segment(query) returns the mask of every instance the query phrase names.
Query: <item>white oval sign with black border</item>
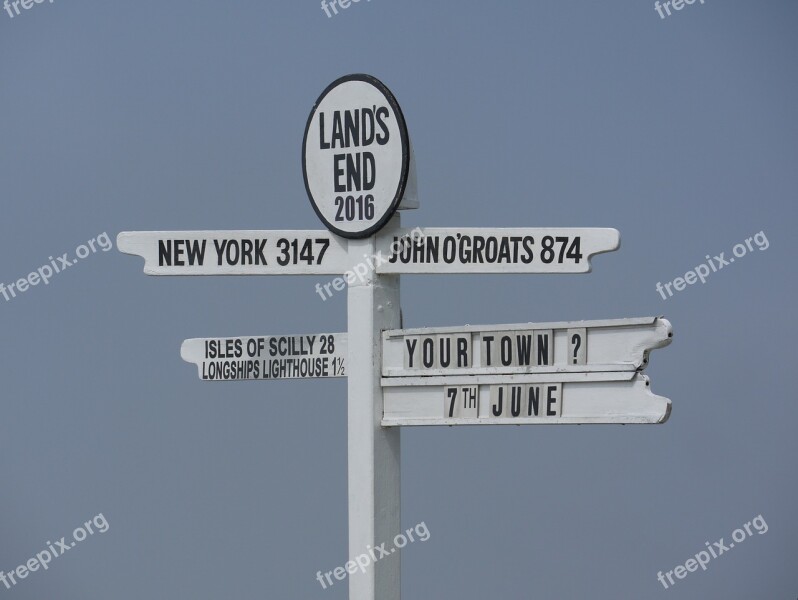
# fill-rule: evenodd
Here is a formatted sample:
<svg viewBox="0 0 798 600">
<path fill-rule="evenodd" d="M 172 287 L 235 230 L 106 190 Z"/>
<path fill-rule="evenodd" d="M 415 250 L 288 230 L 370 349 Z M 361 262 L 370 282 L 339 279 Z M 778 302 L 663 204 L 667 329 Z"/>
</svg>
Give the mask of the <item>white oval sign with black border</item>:
<svg viewBox="0 0 798 600">
<path fill-rule="evenodd" d="M 327 87 L 316 102 L 307 122 L 303 143 L 303 173 L 306 189 L 314 210 L 322 221 L 332 232 L 347 238 L 365 238 L 380 230 L 391 217 L 402 200 L 408 179 L 410 156 L 409 139 L 405 120 L 395 97 L 383 83 L 369 75 L 353 74 L 339 78 Z"/>
</svg>

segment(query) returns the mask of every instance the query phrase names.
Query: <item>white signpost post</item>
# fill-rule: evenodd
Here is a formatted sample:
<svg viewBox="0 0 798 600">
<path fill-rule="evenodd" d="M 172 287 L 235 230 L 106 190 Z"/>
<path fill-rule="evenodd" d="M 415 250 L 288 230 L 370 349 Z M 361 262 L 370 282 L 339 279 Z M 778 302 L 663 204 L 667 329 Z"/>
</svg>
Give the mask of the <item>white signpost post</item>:
<svg viewBox="0 0 798 600">
<path fill-rule="evenodd" d="M 200 379 L 215 381 L 348 377 L 349 554 L 351 558 L 390 541 L 400 532 L 400 425 L 447 425 L 606 423 L 664 423 L 670 414 L 670 400 L 650 393 L 648 378 L 640 372 L 647 366 L 650 351 L 671 343 L 671 324 L 663 318 L 651 318 L 412 329 L 400 329 L 399 275 L 403 273 L 583 273 L 591 270 L 590 257 L 619 248 L 620 238 L 617 230 L 597 228 L 437 228 L 401 229 L 397 209 L 418 208 L 413 154 L 402 111 L 388 88 L 370 75 L 350 75 L 333 82 L 316 101 L 306 126 L 302 155 L 306 191 L 316 213 L 330 231 L 254 231 L 122 232 L 117 239 L 119 250 L 145 258 L 144 272 L 153 275 L 317 275 L 359 273 L 349 279 L 347 333 L 189 339 L 182 344 L 181 356 L 197 366 Z M 350 600 L 400 600 L 400 552 L 349 574 Z"/>
</svg>

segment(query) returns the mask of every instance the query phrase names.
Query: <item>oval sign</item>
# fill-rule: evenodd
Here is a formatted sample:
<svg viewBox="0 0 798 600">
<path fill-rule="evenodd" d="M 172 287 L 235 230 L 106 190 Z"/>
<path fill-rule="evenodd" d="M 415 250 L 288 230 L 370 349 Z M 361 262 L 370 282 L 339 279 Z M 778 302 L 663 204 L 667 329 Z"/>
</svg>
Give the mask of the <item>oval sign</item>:
<svg viewBox="0 0 798 600">
<path fill-rule="evenodd" d="M 303 143 L 303 173 L 306 190 L 314 210 L 330 231 L 347 238 L 361 238 L 370 236 L 382 228 L 395 212 L 405 192 L 409 169 L 409 139 L 405 121 L 399 105 L 390 90 L 376 78 L 362 74 L 352 74 L 340 78 L 328 86 L 317 100 L 307 122 Z"/>
</svg>

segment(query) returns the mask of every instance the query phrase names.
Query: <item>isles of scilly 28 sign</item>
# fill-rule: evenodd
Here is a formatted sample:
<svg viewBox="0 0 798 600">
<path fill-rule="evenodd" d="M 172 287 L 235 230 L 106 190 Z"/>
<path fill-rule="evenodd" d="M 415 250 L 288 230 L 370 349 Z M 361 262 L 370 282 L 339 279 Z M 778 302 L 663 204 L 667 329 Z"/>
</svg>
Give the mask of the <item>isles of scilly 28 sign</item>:
<svg viewBox="0 0 798 600">
<path fill-rule="evenodd" d="M 303 144 L 303 172 L 306 189 L 315 212 L 331 231 L 346 238 L 361 238 L 370 236 L 384 226 L 399 206 L 406 189 L 410 167 L 410 142 L 404 117 L 394 96 L 382 82 L 370 75 L 354 74 L 339 78 L 327 87 L 316 102 L 307 122 Z"/>
</svg>

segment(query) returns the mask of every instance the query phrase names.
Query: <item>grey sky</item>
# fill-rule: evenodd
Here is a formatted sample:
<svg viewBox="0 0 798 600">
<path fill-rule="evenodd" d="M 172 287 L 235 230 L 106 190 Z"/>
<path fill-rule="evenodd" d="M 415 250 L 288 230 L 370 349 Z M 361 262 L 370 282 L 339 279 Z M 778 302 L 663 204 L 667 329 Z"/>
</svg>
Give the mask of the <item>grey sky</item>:
<svg viewBox="0 0 798 600">
<path fill-rule="evenodd" d="M 403 276 L 402 305 L 407 327 L 665 315 L 674 324 L 674 343 L 651 356 L 652 391 L 673 400 L 672 417 L 662 426 L 410 428 L 402 432 L 402 522 L 406 529 L 424 520 L 432 536 L 402 552 L 404 598 L 641 598 L 704 599 L 791 598 L 798 597 L 795 402 L 796 193 L 798 189 L 797 5 L 793 2 L 699 1 L 662 20 L 651 2 L 481 2 L 361 1 L 329 19 L 316 2 L 94 2 L 57 0 L 34 5 L 13 18 L 0 10 L 0 281 L 7 285 L 104 232 L 168 229 L 321 229 L 303 188 L 300 152 L 305 121 L 318 94 L 341 74 L 365 72 L 382 79 L 402 106 L 416 153 L 421 208 L 403 214 L 404 226 L 613 226 L 621 232 L 621 250 L 596 257 L 591 275 Z M 8 572 L 100 512 L 111 526 L 0 594 L 0 598 L 80 600 L 159 598 L 347 598 L 345 582 L 323 591 L 314 577 L 347 561 L 346 386 L 343 380 L 206 383 L 179 356 L 180 343 L 190 337 L 345 331 L 345 293 L 323 302 L 313 288 L 330 277 L 146 278 L 140 259 L 114 251 L 97 253 L 9 301 L 0 296 L 0 457 L 0 570 Z M 656 578 L 760 514 L 770 526 L 666 591 Z M 654 289 L 762 230 L 770 243 L 665 301 Z"/>
</svg>

